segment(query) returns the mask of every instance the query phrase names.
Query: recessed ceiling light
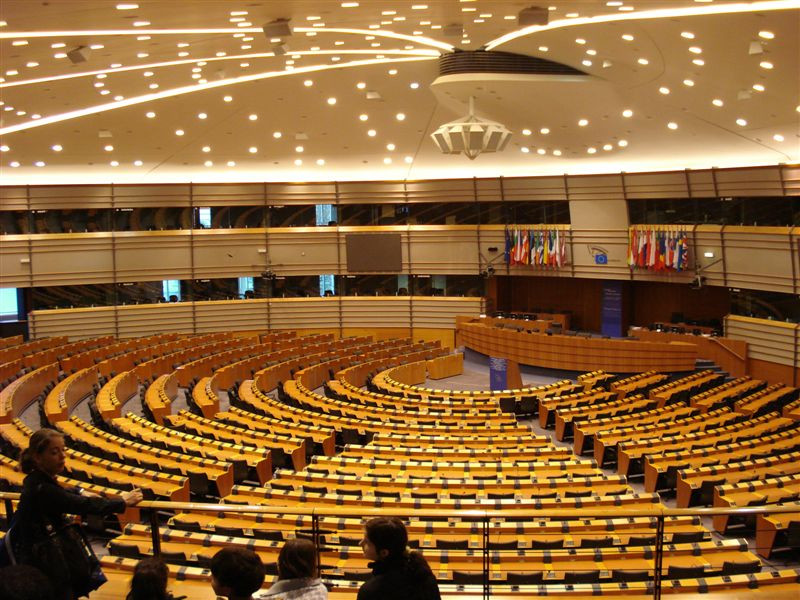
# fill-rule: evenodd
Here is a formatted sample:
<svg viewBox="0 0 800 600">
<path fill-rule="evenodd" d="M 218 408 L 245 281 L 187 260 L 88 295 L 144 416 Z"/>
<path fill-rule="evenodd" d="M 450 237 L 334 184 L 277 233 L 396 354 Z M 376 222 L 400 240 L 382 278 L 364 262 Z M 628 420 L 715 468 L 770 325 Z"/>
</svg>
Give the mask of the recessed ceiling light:
<svg viewBox="0 0 800 600">
<path fill-rule="evenodd" d="M 587 49 L 585 53 L 591 56 L 595 56 L 597 53 L 597 51 L 593 49 Z"/>
<path fill-rule="evenodd" d="M 294 161 L 294 165 L 297 166 L 301 166 L 303 163 L 304 162 L 300 159 L 295 159 Z"/>
<path fill-rule="evenodd" d="M 578 121 L 578 125 L 582 127 L 587 126 L 589 122 L 587 119 L 581 119 Z"/>
<path fill-rule="evenodd" d="M 28 41 L 26 40 L 15 40 L 12 42 L 12 46 L 21 46 L 28 45 Z"/>
<path fill-rule="evenodd" d="M 20 163 L 17 161 L 13 161 L 8 164 L 13 168 L 16 168 L 20 166 Z"/>
<path fill-rule="evenodd" d="M 398 72 L 398 70 L 396 69 L 390 69 L 388 72 L 389 75 L 396 75 Z"/>
<path fill-rule="evenodd" d="M 233 98 L 234 97 L 227 95 L 229 96 L 224 96 L 223 99 L 226 102 L 232 102 Z"/>
<path fill-rule="evenodd" d="M 685 79 L 684 81 L 683 79 L 683 84 L 690 87 L 694 86 L 694 81 L 690 79 Z"/>
<path fill-rule="evenodd" d="M 369 117 L 368 116 L 367 114 L 360 114 L 359 116 L 359 120 L 363 122 L 367 121 Z"/>
<path fill-rule="evenodd" d="M 301 145 L 299 145 L 295 147 L 295 151 L 298 153 L 303 153 L 304 151 L 304 147 Z"/>
<path fill-rule="evenodd" d="M 757 84 L 753 84 L 752 88 L 757 91 L 761 92 L 765 91 L 765 86 L 761 84 L 755 83 Z"/>
<path fill-rule="evenodd" d="M 678 124 L 674 122 L 669 122 L 667 125 L 668 128 L 672 130 L 674 130 L 678 129 Z"/>
<path fill-rule="evenodd" d="M 313 80 L 308 79 L 303 82 L 305 87 L 309 87 L 313 86 Z"/>
<path fill-rule="evenodd" d="M 152 111 L 148 111 L 145 116 L 148 118 L 155 118 L 156 114 L 156 113 Z"/>
<path fill-rule="evenodd" d="M 605 151 L 609 151 L 613 149 L 613 145 L 611 144 L 604 144 L 603 146 L 603 150 Z"/>
<path fill-rule="evenodd" d="M 562 154 L 561 150 L 556 149 L 554 150 L 553 151 L 553 155 L 556 156 L 561 156 Z"/>
<path fill-rule="evenodd" d="M 359 6 L 359 2 L 342 2 L 341 5 L 342 8 L 354 8 Z"/>
<path fill-rule="evenodd" d="M 783 142 L 785 138 L 784 137 L 783 135 L 779 134 L 775 134 L 774 136 L 773 134 L 773 139 L 778 142 Z"/>
<path fill-rule="evenodd" d="M 39 64 L 39 63 L 35 61 L 30 61 L 26 63 L 26 67 L 30 68 L 34 68 L 40 65 Z"/>
<path fill-rule="evenodd" d="M 712 104 L 718 107 L 722 107 L 724 104 L 724 102 L 720 99 L 713 99 L 712 102 Z"/>
<path fill-rule="evenodd" d="M 44 167 L 46 163 L 43 161 L 37 161 L 34 163 L 36 167 Z"/>
<path fill-rule="evenodd" d="M 416 5 L 412 5 L 412 10 L 424 10 L 428 8 L 428 5 L 424 4 L 418 4 Z"/>
<path fill-rule="evenodd" d="M 204 166 L 206 167 L 210 167 L 213 166 L 213 162 L 211 160 L 207 160 L 204 162 Z"/>
<path fill-rule="evenodd" d="M 211 151 L 211 147 L 209 146 L 203 146 L 201 150 L 203 151 L 201 152 L 207 153 Z"/>
<path fill-rule="evenodd" d="M 412 89 L 418 89 L 420 85 L 416 82 L 413 82 L 409 84 L 409 87 Z"/>
<path fill-rule="evenodd" d="M 207 119 L 207 113 L 202 112 L 197 114 L 198 119 L 204 120 Z"/>
<path fill-rule="evenodd" d="M 586 40 L 582 38 L 578 38 L 574 40 L 576 44 L 582 45 L 586 44 Z"/>
<path fill-rule="evenodd" d="M 409 156 L 405 156 L 404 158 L 404 162 L 408 164 L 412 163 L 413 161 L 413 157 Z"/>
<path fill-rule="evenodd" d="M 532 134 L 532 132 L 531 130 L 526 128 L 527 129 L 523 129 L 522 132 L 523 135 L 528 136 Z"/>
<path fill-rule="evenodd" d="M 316 160 L 316 164 L 319 166 L 324 166 L 325 164 L 325 160 L 321 158 Z"/>
<path fill-rule="evenodd" d="M 695 35 L 693 33 L 686 31 L 685 31 L 681 33 L 681 37 L 682 37 L 686 39 L 695 39 Z"/>
<path fill-rule="evenodd" d="M 64 43 L 54 43 L 49 46 L 53 49 L 63 48 L 67 45 Z"/>
<path fill-rule="evenodd" d="M 746 120 L 742 118 L 738 118 L 736 121 L 736 124 L 743 127 L 747 125 L 747 120 Z"/>
<path fill-rule="evenodd" d="M 634 36 L 630 34 L 624 34 L 620 37 L 624 40 L 627 41 L 632 41 L 634 40 Z"/>
<path fill-rule="evenodd" d="M 628 145 L 628 141 L 624 139 L 617 141 L 617 145 L 620 147 L 627 147 Z"/>
<path fill-rule="evenodd" d="M 139 167 L 143 165 L 143 161 L 139 160 L 135 160 L 133 164 L 135 165 L 133 166 Z"/>
<path fill-rule="evenodd" d="M 594 154 L 597 152 L 596 148 L 592 147 L 588 147 L 590 148 L 587 148 L 587 153 L 590 154 Z"/>
<path fill-rule="evenodd" d="M 774 39 L 775 35 L 774 33 L 770 31 L 763 30 L 759 32 L 758 36 L 764 39 Z"/>
<path fill-rule="evenodd" d="M 546 154 L 546 150 L 544 148 L 540 148 L 538 149 L 537 150 L 537 154 L 542 155 Z"/>
<path fill-rule="evenodd" d="M 390 157 L 386 157 L 383 159 L 383 163 L 387 165 L 391 164 L 392 163 L 392 159 Z"/>
<path fill-rule="evenodd" d="M 643 65 L 647 65 L 649 64 L 649 60 L 645 58 L 640 58 L 636 61 L 640 64 Z"/>
<path fill-rule="evenodd" d="M 119 162 L 117 160 L 113 160 L 109 162 L 110 166 L 115 167 L 119 166 Z"/>
<path fill-rule="evenodd" d="M 360 82 L 356 84 L 356 87 L 359 89 L 365 89 L 366 87 L 366 83 L 362 82 Z"/>
<path fill-rule="evenodd" d="M 550 129 L 546 127 L 544 127 L 540 129 L 540 134 L 545 135 L 549 134 L 550 133 Z"/>
<path fill-rule="evenodd" d="M 766 69 L 772 69 L 774 65 L 769 61 L 763 61 L 760 63 L 760 67 Z"/>
<path fill-rule="evenodd" d="M 58 152 L 62 151 L 63 149 L 62 145 L 58 144 L 54 144 L 51 148 L 53 151 Z"/>
<path fill-rule="evenodd" d="M 327 104 L 330 105 L 335 105 L 337 101 L 338 100 L 334 97 L 329 97 L 327 100 Z"/>
<path fill-rule="evenodd" d="M 670 93 L 670 92 L 669 88 L 663 86 L 659 88 L 659 92 L 662 94 L 666 95 Z"/>
<path fill-rule="evenodd" d="M 103 49 L 104 47 L 104 45 L 100 44 L 93 44 L 88 47 L 92 50 L 96 50 Z"/>
<path fill-rule="evenodd" d="M 539 45 L 538 50 L 542 52 L 546 52 L 549 51 L 549 47 L 545 46 L 540 46 Z"/>
<path fill-rule="evenodd" d="M 388 151 L 394 151 L 396 147 L 394 143 L 388 143 L 386 147 Z"/>
<path fill-rule="evenodd" d="M 520 149 L 522 153 L 529 153 L 530 151 L 528 147 L 524 146 L 523 145 Z"/>
<path fill-rule="evenodd" d="M 626 109 L 622 111 L 622 116 L 626 118 L 629 118 L 633 116 L 633 111 L 630 109 Z"/>
<path fill-rule="evenodd" d="M 702 49 L 701 48 L 696 46 L 693 46 L 689 48 L 689 52 L 693 53 L 694 54 L 700 54 L 702 53 Z"/>
<path fill-rule="evenodd" d="M 397 113 L 396 115 L 396 119 L 399 121 L 401 121 L 405 120 L 406 116 L 404 113 Z"/>
<path fill-rule="evenodd" d="M 183 136 L 185 132 L 181 129 L 177 129 L 175 132 L 175 135 L 178 136 Z"/>
<path fill-rule="evenodd" d="M 56 53 L 52 56 L 57 59 L 62 59 L 67 57 L 67 54 L 65 53 Z"/>
<path fill-rule="evenodd" d="M 705 65 L 705 61 L 702 59 L 694 59 L 693 58 L 692 63 L 698 66 L 702 66 Z"/>
<path fill-rule="evenodd" d="M 571 12 L 572 13 L 567 13 L 565 16 L 568 18 L 577 18 L 579 15 L 579 13 Z"/>
<path fill-rule="evenodd" d="M 139 5 L 134 3 L 121 3 L 116 5 L 116 9 L 119 10 L 135 10 L 139 8 Z"/>
<path fill-rule="evenodd" d="M 377 133 L 376 130 L 372 129 L 371 129 L 367 131 L 367 135 L 370 137 L 375 137 Z"/>
<path fill-rule="evenodd" d="M 588 67 L 593 65 L 591 64 L 593 64 L 591 60 L 586 59 L 582 61 L 582 65 Z"/>
<path fill-rule="evenodd" d="M 250 114 L 247 118 L 251 121 L 255 121 L 258 119 L 258 115 L 256 114 Z"/>
<path fill-rule="evenodd" d="M 248 152 L 252 154 L 254 154 L 258 152 L 258 148 L 254 146 L 252 146 L 248 148 Z"/>
<path fill-rule="evenodd" d="M 106 145 L 105 147 L 104 145 L 104 150 L 108 152 L 110 152 L 114 150 L 114 146 L 112 145 Z"/>
<path fill-rule="evenodd" d="M 235 161 L 231 160 L 226 163 L 228 167 L 234 167 L 236 165 Z"/>
<path fill-rule="evenodd" d="M 273 138 L 278 139 L 282 137 L 282 133 L 280 131 L 276 131 L 274 132 L 273 133 Z"/>
</svg>

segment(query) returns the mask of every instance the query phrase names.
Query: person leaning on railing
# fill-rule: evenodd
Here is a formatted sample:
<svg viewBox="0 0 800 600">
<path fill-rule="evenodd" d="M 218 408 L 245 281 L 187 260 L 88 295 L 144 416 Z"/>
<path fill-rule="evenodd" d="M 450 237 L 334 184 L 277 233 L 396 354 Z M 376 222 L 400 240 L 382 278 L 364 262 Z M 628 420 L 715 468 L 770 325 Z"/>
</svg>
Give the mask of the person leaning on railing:
<svg viewBox="0 0 800 600">
<path fill-rule="evenodd" d="M 11 563 L 27 564 L 41 569 L 53 582 L 57 600 L 71 600 L 87 594 L 105 581 L 96 558 L 79 530 L 73 528 L 66 514 L 77 515 L 93 514 L 104 515 L 124 512 L 127 506 L 135 505 L 142 500 L 142 492 L 137 489 L 121 493 L 119 497 L 110 499 L 76 488 L 68 488 L 59 483 L 58 476 L 64 469 L 66 452 L 62 434 L 52 429 L 41 429 L 31 436 L 28 447 L 20 455 L 21 470 L 26 474 L 19 503 L 4 541 Z M 86 574 L 87 567 L 91 572 Z"/>
<path fill-rule="evenodd" d="M 434 574 L 426 561 L 420 553 L 408 549 L 408 536 L 405 526 L 401 520 L 397 518 L 376 517 L 366 523 L 361 546 L 365 557 L 372 561 L 369 565 L 373 572 L 373 577 L 362 585 L 358 593 L 357 600 L 440 600 L 440 594 Z"/>
</svg>

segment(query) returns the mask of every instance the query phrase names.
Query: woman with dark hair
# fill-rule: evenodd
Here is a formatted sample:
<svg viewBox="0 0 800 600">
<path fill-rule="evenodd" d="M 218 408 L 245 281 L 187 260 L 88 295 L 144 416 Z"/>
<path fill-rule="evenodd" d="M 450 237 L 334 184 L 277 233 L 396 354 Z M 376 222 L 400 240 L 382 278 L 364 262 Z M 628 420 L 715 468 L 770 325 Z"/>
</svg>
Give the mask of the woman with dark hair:
<svg viewBox="0 0 800 600">
<path fill-rule="evenodd" d="M 277 564 L 278 570 L 278 581 L 272 585 L 266 593 L 258 596 L 258 600 L 266 599 L 275 600 L 326 600 L 328 596 L 326 587 L 318 577 L 317 558 L 317 551 L 312 541 L 302 538 L 295 538 L 287 541 L 282 548 L 279 555 Z"/>
<path fill-rule="evenodd" d="M 365 557 L 372 561 L 369 565 L 373 572 L 373 578 L 362 585 L 358 593 L 357 600 L 440 600 L 440 594 L 436 580 L 429 566 L 421 554 L 407 549 L 408 537 L 405 526 L 400 519 L 394 518 L 378 517 L 367 522 L 361 545 Z"/>
<path fill-rule="evenodd" d="M 63 435 L 53 429 L 41 429 L 31 436 L 28 447 L 20 455 L 21 470 L 26 474 L 19 504 L 7 534 L 6 545 L 12 562 L 31 565 L 40 569 L 50 577 L 58 600 L 71 600 L 87 594 L 99 585 L 87 576 L 85 581 L 73 581 L 74 565 L 87 562 L 86 556 L 62 556 L 64 551 L 69 548 L 91 552 L 80 534 L 66 535 L 70 522 L 64 514 L 82 515 L 87 514 L 104 515 L 123 512 L 127 506 L 135 505 L 143 498 L 139 489 L 121 493 L 119 498 L 106 499 L 78 488 L 67 488 L 58 483 L 57 476 L 64 469 L 66 452 Z"/>
<path fill-rule="evenodd" d="M 160 558 L 153 557 L 140 560 L 135 567 L 130 586 L 130 591 L 125 600 L 172 600 L 173 596 L 167 591 L 168 575 L 168 569 L 166 563 Z"/>
</svg>

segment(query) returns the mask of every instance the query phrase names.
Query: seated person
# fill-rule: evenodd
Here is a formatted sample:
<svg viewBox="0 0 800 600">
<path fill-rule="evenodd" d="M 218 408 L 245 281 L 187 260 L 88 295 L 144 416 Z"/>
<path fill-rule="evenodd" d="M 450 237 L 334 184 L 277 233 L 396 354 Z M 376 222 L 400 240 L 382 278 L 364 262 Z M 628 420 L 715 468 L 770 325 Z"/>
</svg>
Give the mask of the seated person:
<svg viewBox="0 0 800 600">
<path fill-rule="evenodd" d="M 318 576 L 316 547 L 310 540 L 302 538 L 289 539 L 281 549 L 277 562 L 278 572 L 278 580 L 267 592 L 257 596 L 258 600 L 326 600 L 328 596 L 326 588 Z"/>
<path fill-rule="evenodd" d="M 367 522 L 361 545 L 365 557 L 371 561 L 368 566 L 373 570 L 373 577 L 361 586 L 356 600 L 442 600 L 434 574 L 426 561 L 420 553 L 408 549 L 408 536 L 405 526 L 401 520 L 396 518 L 376 517 Z"/>
<path fill-rule="evenodd" d="M 252 551 L 242 548 L 223 548 L 213 556 L 211 563 L 212 587 L 215 593 L 230 600 L 252 600 L 254 593 L 259 590 L 265 579 L 265 568 L 259 556 Z"/>
</svg>

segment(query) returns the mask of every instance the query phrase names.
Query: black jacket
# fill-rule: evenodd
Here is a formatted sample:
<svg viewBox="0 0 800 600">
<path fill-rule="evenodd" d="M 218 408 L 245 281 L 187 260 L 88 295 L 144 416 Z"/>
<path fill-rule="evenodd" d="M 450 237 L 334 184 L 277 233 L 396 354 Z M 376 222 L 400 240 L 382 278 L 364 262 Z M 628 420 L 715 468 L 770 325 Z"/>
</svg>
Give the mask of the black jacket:
<svg viewBox="0 0 800 600">
<path fill-rule="evenodd" d="M 430 568 L 422 555 L 417 552 L 411 552 L 398 559 L 392 559 L 373 562 L 369 565 L 373 571 L 373 578 L 362 585 L 358 593 L 357 600 L 440 600 L 440 594 L 436 580 Z"/>
<path fill-rule="evenodd" d="M 12 523 L 11 544 L 16 562 L 31 565 L 41 569 L 50 576 L 59 591 L 71 590 L 70 581 L 65 581 L 46 565 L 36 565 L 31 552 L 33 545 L 46 540 L 49 534 L 69 523 L 66 514 L 79 515 L 93 514 L 100 515 L 125 512 L 126 504 L 120 497 L 113 500 L 81 496 L 78 491 L 64 488 L 52 477 L 38 470 L 35 470 L 25 477 L 19 504 Z"/>
</svg>

